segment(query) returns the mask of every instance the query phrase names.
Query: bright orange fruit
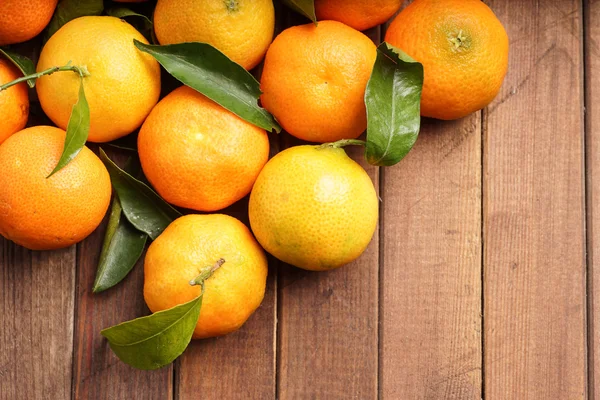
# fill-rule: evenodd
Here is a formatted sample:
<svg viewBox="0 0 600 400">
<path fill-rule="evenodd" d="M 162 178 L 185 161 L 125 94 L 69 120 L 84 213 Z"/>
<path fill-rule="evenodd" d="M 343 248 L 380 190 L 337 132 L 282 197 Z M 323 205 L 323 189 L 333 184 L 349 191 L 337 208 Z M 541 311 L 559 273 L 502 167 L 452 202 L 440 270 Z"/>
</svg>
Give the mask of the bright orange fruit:
<svg viewBox="0 0 600 400">
<path fill-rule="evenodd" d="M 480 0 L 415 0 L 400 13 L 391 24 L 386 35 L 386 41 L 401 49 L 413 58 L 423 64 L 425 74 L 420 113 L 424 116 L 447 120 L 461 118 L 485 107 L 493 100 L 499 91 L 506 73 L 508 64 L 509 41 L 504 27 L 489 7 Z"/>
<path fill-rule="evenodd" d="M 86 97 L 90 110 L 90 128 L 88 140 L 92 142 L 108 142 L 126 135 L 139 128 L 159 98 L 161 87 L 160 64 L 150 55 L 139 51 L 134 44 L 134 39 L 147 44 L 147 39 L 132 26 L 121 19 L 109 16 L 87 16 L 72 20 L 59 29 L 43 47 L 36 70 L 40 71 L 56 66 L 63 66 L 69 62 L 73 65 L 86 67 L 89 73 L 83 80 Z M 79 74 L 72 72 L 60 72 L 38 78 L 36 87 L 40 102 L 45 113 L 59 128 L 66 129 L 73 105 L 77 102 L 80 84 Z"/>
<path fill-rule="evenodd" d="M 29 113 L 29 101 L 27 84 L 24 82 L 0 92 L 0 144 L 11 135 L 24 128 L 27 122 Z M 22 75 L 18 69 L 9 61 L 0 57 L 0 85 L 10 82 L 18 78 Z"/>
<path fill-rule="evenodd" d="M 272 113 L 287 132 L 301 139 L 314 142 L 327 142 L 358 137 L 366 129 L 367 123 L 364 97 L 367 83 L 370 77 L 376 57 L 376 47 L 369 38 L 360 32 L 342 23 L 335 21 L 320 21 L 318 25 L 310 24 L 292 27 L 285 30 L 273 41 L 266 55 L 261 81 L 262 94 L 261 99 L 263 106 Z"/>
<path fill-rule="evenodd" d="M 0 234 L 20 245 L 33 250 L 47 250 L 67 247 L 84 239 L 100 224 L 108 208 L 111 196 L 111 185 L 109 175 L 105 167 L 98 157 L 85 146 L 68 165 L 47 179 L 61 157 L 66 134 L 62 129 L 46 126 L 37 126 L 20 131 L 8 138 L 0 147 L 0 228 Z"/>
<path fill-rule="evenodd" d="M 273 0 L 158 0 L 154 13 L 154 26 L 157 39 L 162 45 L 186 42 L 203 42 L 211 44 L 237 63 L 248 69 L 255 67 L 262 59 L 273 38 L 275 19 Z"/>
<path fill-rule="evenodd" d="M 245 121 L 191 88 L 182 86 L 171 93 L 158 103 L 141 128 L 138 139 L 138 150 L 144 173 L 152 185 L 165 200 L 175 205 L 201 211 L 213 211 L 222 209 L 241 199 L 249 193 L 255 180 L 269 156 L 269 143 L 266 131 Z"/>
<path fill-rule="evenodd" d="M 192 300 L 200 294 L 201 290 L 200 286 L 192 286 L 188 283 L 197 277 L 203 268 L 214 265 L 220 260 L 225 261 L 205 282 L 205 290 L 199 319 L 193 335 L 194 339 L 225 335 L 240 328 L 261 303 L 264 296 L 268 269 L 265 254 L 245 225 L 235 218 L 225 215 L 213 214 L 211 215 L 189 215 L 178 218 L 150 245 L 145 258 L 144 267 L 144 298 L 150 310 L 155 312 L 167 309 Z"/>
<path fill-rule="evenodd" d="M 57 4 L 59 0 L 0 0 L 0 46 L 23 42 L 31 39 L 39 34 L 47 26 L 51 19 Z"/>
<path fill-rule="evenodd" d="M 315 9 L 318 20 L 334 20 L 342 22 L 358 30 L 362 31 L 384 23 L 398 11 L 404 0 L 315 0 Z"/>
</svg>

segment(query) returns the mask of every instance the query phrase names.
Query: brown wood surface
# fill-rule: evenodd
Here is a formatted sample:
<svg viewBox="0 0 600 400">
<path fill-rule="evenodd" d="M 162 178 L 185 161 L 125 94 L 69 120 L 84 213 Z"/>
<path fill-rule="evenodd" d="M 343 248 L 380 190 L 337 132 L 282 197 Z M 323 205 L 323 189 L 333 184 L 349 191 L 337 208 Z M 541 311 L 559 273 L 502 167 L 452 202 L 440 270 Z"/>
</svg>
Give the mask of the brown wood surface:
<svg viewBox="0 0 600 400">
<path fill-rule="evenodd" d="M 600 398 L 600 22 L 600 1 L 596 0 L 584 1 L 585 31 L 585 42 L 584 52 L 585 56 L 586 110 L 587 194 L 587 230 L 588 244 L 587 248 L 588 258 L 588 324 L 589 386 L 589 399 L 595 399 Z"/>
<path fill-rule="evenodd" d="M 582 6 L 580 1 L 571 0 L 542 2 L 531 0 L 512 2 L 493 0 L 490 5 L 505 24 L 511 41 L 509 71 L 500 94 L 484 115 L 484 318 L 485 396 L 490 399 L 580 399 L 586 396 L 586 318 L 583 114 Z"/>
<path fill-rule="evenodd" d="M 382 198 L 379 229 L 365 254 L 353 264 L 325 274 L 302 271 L 270 259 L 268 288 L 263 304 L 240 331 L 222 338 L 194 342 L 173 366 L 150 372 L 135 370 L 119 362 L 99 333 L 102 328 L 149 313 L 142 296 L 143 268 L 141 261 L 121 285 L 100 294 L 90 293 L 106 224 L 78 246 L 56 252 L 30 252 L 0 238 L 0 400 L 41 399 L 330 399 L 439 400 L 600 399 L 600 268 L 596 267 L 600 245 L 600 0 L 486 0 L 505 26 L 511 40 L 509 72 L 499 97 L 485 110 L 453 123 L 424 119 L 421 136 L 408 157 L 395 167 L 379 169 L 365 165 L 360 148 L 349 149 L 351 156 L 366 167 Z M 307 21 L 287 12 L 277 4 L 278 22 L 290 25 Z M 272 137 L 272 150 L 298 143 L 285 134 Z M 247 199 L 224 211 L 246 221 Z M 32 93 L 33 104 L 30 125 L 47 122 Z M 35 59 L 40 40 L 17 47 Z M 381 39 L 381 27 L 367 32 L 376 43 Z"/>
<path fill-rule="evenodd" d="M 0 400 L 53 398 L 58 400 L 71 398 L 73 346 L 74 283 L 75 279 L 75 247 L 52 252 L 32 252 L 0 238 Z"/>
<path fill-rule="evenodd" d="M 397 166 L 383 170 L 381 183 L 382 207 L 381 325 L 380 355 L 381 379 L 380 391 L 385 399 L 481 399 L 481 144 L 480 117 L 478 113 L 458 122 L 439 122 L 424 120 L 419 140 L 409 155 Z"/>
</svg>

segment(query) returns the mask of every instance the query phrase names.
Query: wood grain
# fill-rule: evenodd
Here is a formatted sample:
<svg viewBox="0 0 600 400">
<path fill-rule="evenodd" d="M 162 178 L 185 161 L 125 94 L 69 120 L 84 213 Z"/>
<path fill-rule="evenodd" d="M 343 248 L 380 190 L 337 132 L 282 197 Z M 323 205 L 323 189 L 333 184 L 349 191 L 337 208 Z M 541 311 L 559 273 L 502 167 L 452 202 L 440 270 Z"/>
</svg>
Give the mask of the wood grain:
<svg viewBox="0 0 600 400">
<path fill-rule="evenodd" d="M 382 255 L 381 288 L 380 391 L 384 399 L 481 399 L 481 153 L 480 116 L 476 114 L 455 122 L 443 122 L 424 119 L 420 135 L 415 147 L 400 164 L 382 171 Z"/>
<path fill-rule="evenodd" d="M 47 252 L 31 252 L 0 237 L 0 400 L 58 399 L 67 399 L 71 397 L 73 333 L 73 307 L 75 272 L 75 246 L 62 250 Z"/>
<path fill-rule="evenodd" d="M 589 399 L 595 399 L 600 398 L 600 23 L 600 1 L 596 0 L 584 1 L 585 25 L 585 51 L 586 114 L 587 190 L 587 230 L 588 244 L 587 248 L 588 258 L 588 312 L 589 378 Z"/>
<path fill-rule="evenodd" d="M 125 321 L 150 314 L 143 299 L 143 261 L 139 261 L 130 274 L 118 285 L 99 294 L 91 293 L 105 231 L 105 222 L 91 236 L 79 244 L 77 276 L 75 332 L 74 379 L 74 386 L 73 390 L 75 399 L 171 399 L 173 393 L 172 378 L 173 374 L 171 366 L 155 371 L 140 371 L 128 366 L 119 360 L 109 347 L 108 343 L 100 334 L 101 330 Z M 117 161 L 122 165 L 126 157 L 113 157 L 116 153 L 108 147 L 103 146 L 109 156 Z"/>
<path fill-rule="evenodd" d="M 485 394 L 488 399 L 585 399 L 586 383 L 585 272 L 583 138 L 583 84 L 581 2 L 574 0 L 543 2 L 528 0 L 513 2 L 494 0 L 489 4 L 506 27 L 511 43 L 509 72 L 498 97 L 485 113 L 484 186 L 484 289 Z"/>
</svg>

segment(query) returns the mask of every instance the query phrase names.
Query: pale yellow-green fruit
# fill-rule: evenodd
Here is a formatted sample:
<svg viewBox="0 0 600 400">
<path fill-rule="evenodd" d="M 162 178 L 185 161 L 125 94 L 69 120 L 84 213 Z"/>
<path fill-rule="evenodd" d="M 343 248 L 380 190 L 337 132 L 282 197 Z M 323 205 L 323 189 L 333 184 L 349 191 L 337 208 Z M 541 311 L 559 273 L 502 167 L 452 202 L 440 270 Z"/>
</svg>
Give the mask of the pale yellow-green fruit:
<svg viewBox="0 0 600 400">
<path fill-rule="evenodd" d="M 289 148 L 278 154 L 266 164 L 254 185 L 249 201 L 249 215 L 251 227 L 259 243 L 270 253 L 282 261 L 307 270 L 321 271 L 337 268 L 358 258 L 367 247 L 375 231 L 378 219 L 378 198 L 372 182 L 363 168 L 345 154 L 343 149 L 326 146 L 311 146 L 307 145 Z"/>
<path fill-rule="evenodd" d="M 154 13 L 154 25 L 156 37 L 162 45 L 186 42 L 203 42 L 211 44 L 237 63 L 248 69 L 252 69 L 261 61 L 273 38 L 275 19 L 273 0 L 158 0 Z"/>
<path fill-rule="evenodd" d="M 160 67 L 157 61 L 151 56 L 138 50 L 133 43 L 134 39 L 147 44 L 146 39 L 134 28 L 126 22 L 118 18 L 107 16 L 87 16 L 72 20 L 59 29 L 49 40 L 42 50 L 37 67 L 38 72 L 52 67 L 65 65 L 69 62 L 73 65 L 86 68 L 89 73 L 83 80 L 85 93 L 90 109 L 90 128 L 88 140 L 92 142 L 108 142 L 129 134 L 140 126 L 158 100 L 161 88 Z M 50 119 L 59 127 L 66 129 L 73 105 L 77 102 L 80 83 L 79 75 L 74 72 L 57 72 L 38 79 L 36 87 L 41 106 Z"/>
</svg>

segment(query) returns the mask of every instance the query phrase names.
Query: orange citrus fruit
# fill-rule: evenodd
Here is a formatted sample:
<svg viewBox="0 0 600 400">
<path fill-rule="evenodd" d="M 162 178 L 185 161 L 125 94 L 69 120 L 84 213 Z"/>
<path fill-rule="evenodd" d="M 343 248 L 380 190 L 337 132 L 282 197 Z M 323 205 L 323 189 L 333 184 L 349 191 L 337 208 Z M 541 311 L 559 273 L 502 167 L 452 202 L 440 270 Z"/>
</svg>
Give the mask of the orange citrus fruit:
<svg viewBox="0 0 600 400">
<path fill-rule="evenodd" d="M 175 205 L 201 211 L 213 211 L 222 209 L 241 199 L 249 193 L 256 178 L 269 157 L 269 141 L 265 131 L 245 121 L 201 94 L 186 86 L 182 86 L 171 93 L 158 103 L 141 128 L 138 139 L 138 150 L 144 173 L 152 185 L 165 200 Z"/>
<path fill-rule="evenodd" d="M 251 227 L 259 243 L 270 253 L 282 261 L 307 270 L 321 271 L 336 268 L 348 263 L 359 257 L 366 248 L 374 233 L 378 219 L 378 198 L 371 180 L 363 168 L 345 154 L 343 149 L 326 146 L 312 146 L 305 145 L 290 148 L 281 152 L 268 162 L 259 176 L 251 193 L 249 205 L 249 215 Z"/>
<path fill-rule="evenodd" d="M 154 13 L 154 25 L 156 37 L 162 45 L 186 42 L 203 42 L 208 43 L 217 48 L 235 62 L 250 70 L 261 61 L 273 37 L 275 18 L 273 0 L 158 0 Z"/>
<path fill-rule="evenodd" d="M 327 142 L 357 137 L 366 129 L 367 123 L 364 99 L 365 91 L 376 57 L 376 47 L 370 39 L 360 32 L 342 23 L 334 21 L 320 21 L 318 25 L 310 24 L 288 28 L 275 38 L 266 55 L 261 81 L 262 94 L 261 99 L 263 106 L 272 113 L 286 131 L 300 139 L 315 142 Z"/>
<path fill-rule="evenodd" d="M 62 155 L 66 132 L 58 128 L 46 126 L 38 126 L 23 130 L 9 137 L 0 147 L 0 228 L 0 234 L 6 238 L 31 250 L 47 250 L 67 247 L 84 239 L 100 224 L 108 208 L 111 195 L 111 185 L 108 172 L 98 157 L 85 146 L 69 164 L 48 178 Z"/>
<path fill-rule="evenodd" d="M 157 61 L 151 56 L 138 50 L 134 45 L 133 40 L 148 43 L 144 37 L 129 24 L 118 18 L 107 16 L 89 16 L 75 19 L 64 25 L 51 37 L 42 50 L 37 67 L 38 72 L 52 67 L 66 65 L 69 61 L 73 65 L 87 68 L 89 75 L 83 79 L 85 92 L 90 110 L 90 128 L 88 140 L 94 142 L 107 142 L 129 134 L 140 126 L 158 100 L 161 88 L 160 67 Z M 74 72 L 59 72 L 39 78 L 36 86 L 39 99 L 43 109 L 50 119 L 62 129 L 66 129 L 73 105 L 77 102 L 80 83 L 79 75 Z"/>
<path fill-rule="evenodd" d="M 27 122 L 29 111 L 29 102 L 27 84 L 23 82 L 0 92 L 0 144 L 11 135 L 24 128 Z M 0 85 L 10 82 L 22 76 L 21 72 L 8 60 L 0 58 Z"/>
<path fill-rule="evenodd" d="M 39 34 L 47 26 L 51 19 L 57 4 L 59 0 L 0 0 L 0 46 L 23 42 L 31 39 Z"/>
<path fill-rule="evenodd" d="M 413 58 L 423 64 L 425 74 L 420 113 L 424 116 L 447 120 L 458 119 L 483 108 L 489 104 L 499 92 L 508 67 L 509 42 L 505 29 L 489 7 L 480 0 L 415 0 L 400 13 L 391 24 L 386 35 L 386 41 L 401 49 Z"/>
<path fill-rule="evenodd" d="M 315 9 L 318 20 L 334 20 L 342 22 L 358 30 L 365 30 L 378 25 L 382 24 L 392 17 L 401 7 L 403 0 L 315 0 Z"/>
<path fill-rule="evenodd" d="M 212 215 L 189 215 L 178 218 L 150 245 L 145 258 L 144 267 L 144 298 L 150 310 L 156 312 L 167 309 L 192 300 L 202 292 L 200 286 L 191 286 L 190 281 L 195 279 L 205 267 L 214 265 L 221 259 L 223 264 L 205 281 L 205 289 L 199 319 L 193 335 L 195 339 L 224 335 L 240 328 L 261 303 L 264 296 L 268 270 L 266 256 L 246 226 L 238 220 L 226 215 L 214 214 Z"/>
</svg>

